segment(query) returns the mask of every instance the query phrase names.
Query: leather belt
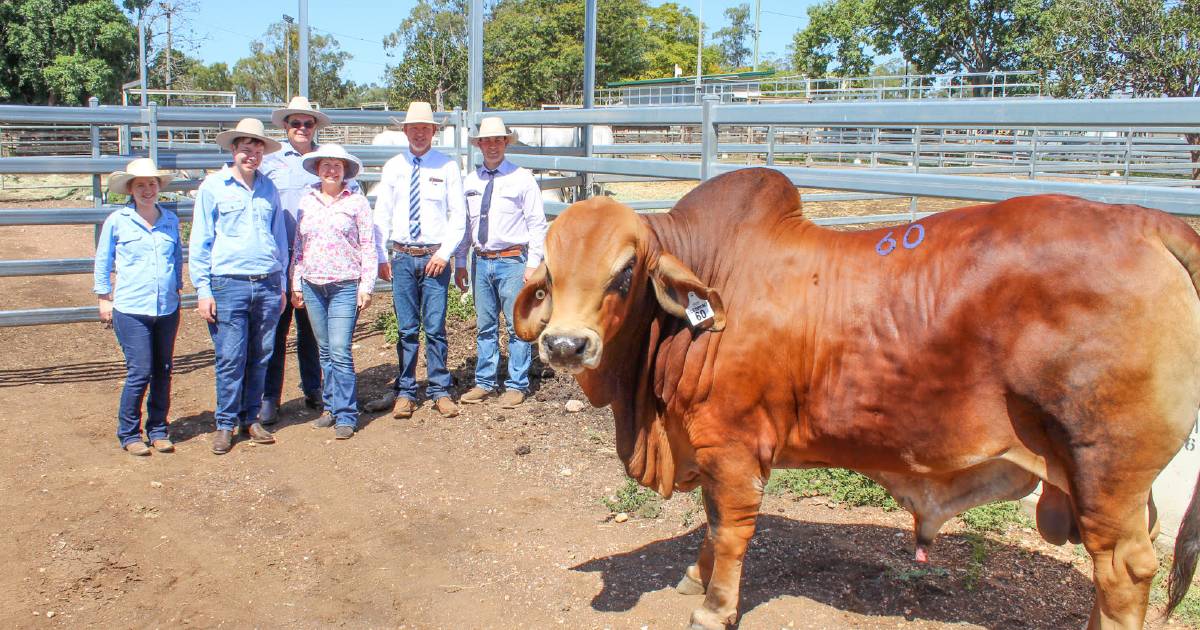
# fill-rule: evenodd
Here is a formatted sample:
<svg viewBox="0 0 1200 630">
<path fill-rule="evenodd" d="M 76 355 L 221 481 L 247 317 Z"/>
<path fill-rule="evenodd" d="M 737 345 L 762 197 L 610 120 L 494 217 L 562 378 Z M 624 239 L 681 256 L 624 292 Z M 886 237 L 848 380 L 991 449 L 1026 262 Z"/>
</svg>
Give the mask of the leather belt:
<svg viewBox="0 0 1200 630">
<path fill-rule="evenodd" d="M 392 250 L 401 253 L 412 256 L 423 256 L 435 254 L 440 246 L 408 245 L 397 243 L 392 243 Z"/>
<path fill-rule="evenodd" d="M 525 246 L 514 246 L 503 250 L 493 251 L 488 251 L 476 250 L 476 255 L 481 258 L 490 259 L 508 257 L 514 257 L 522 255 L 525 253 Z"/>
<path fill-rule="evenodd" d="M 253 282 L 268 279 L 275 275 L 275 273 L 269 273 L 267 274 L 241 275 L 226 275 L 223 277 L 240 280 Z"/>
</svg>

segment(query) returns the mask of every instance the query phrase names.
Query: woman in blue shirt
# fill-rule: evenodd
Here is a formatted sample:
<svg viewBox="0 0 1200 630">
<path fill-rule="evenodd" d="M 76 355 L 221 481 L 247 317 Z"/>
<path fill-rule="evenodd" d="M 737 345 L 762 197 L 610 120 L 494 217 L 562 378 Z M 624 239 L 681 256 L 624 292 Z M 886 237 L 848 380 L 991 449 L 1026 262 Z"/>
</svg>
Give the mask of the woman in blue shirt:
<svg viewBox="0 0 1200 630">
<path fill-rule="evenodd" d="M 141 431 L 142 401 L 149 389 L 145 435 L 158 452 L 172 452 L 174 447 L 168 436 L 167 427 L 173 352 L 178 325 L 183 262 L 178 215 L 157 203 L 160 190 L 174 178 L 168 172 L 160 171 L 151 159 L 142 158 L 130 162 L 124 171 L 114 172 L 109 179 L 109 190 L 130 196 L 130 204 L 110 214 L 104 223 L 97 247 L 94 271 L 94 292 L 98 295 L 100 320 L 112 326 L 126 358 L 127 376 L 120 400 L 117 436 L 123 449 L 135 456 L 148 456 L 151 451 L 143 440 Z"/>
</svg>

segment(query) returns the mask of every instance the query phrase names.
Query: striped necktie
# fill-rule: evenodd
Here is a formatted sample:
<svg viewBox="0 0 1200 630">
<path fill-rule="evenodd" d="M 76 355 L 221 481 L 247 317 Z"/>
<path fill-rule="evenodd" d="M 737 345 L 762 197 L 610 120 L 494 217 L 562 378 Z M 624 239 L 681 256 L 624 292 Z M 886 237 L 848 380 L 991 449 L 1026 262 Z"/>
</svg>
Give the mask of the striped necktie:
<svg viewBox="0 0 1200 630">
<path fill-rule="evenodd" d="M 420 217 L 420 169 L 421 157 L 414 157 L 409 193 L 409 233 L 413 243 L 417 242 L 421 234 Z"/>
<path fill-rule="evenodd" d="M 481 204 L 477 241 L 481 249 L 486 249 L 489 232 L 489 214 L 494 182 L 499 169 L 488 169 L 484 168 L 484 172 L 490 176 L 484 192 Z"/>
</svg>

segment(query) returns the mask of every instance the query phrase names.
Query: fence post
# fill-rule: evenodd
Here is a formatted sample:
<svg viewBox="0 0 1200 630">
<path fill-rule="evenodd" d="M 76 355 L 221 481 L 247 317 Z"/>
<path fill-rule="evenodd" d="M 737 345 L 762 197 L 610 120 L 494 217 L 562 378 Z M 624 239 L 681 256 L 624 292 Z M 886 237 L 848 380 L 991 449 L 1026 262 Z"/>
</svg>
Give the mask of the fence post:
<svg viewBox="0 0 1200 630">
<path fill-rule="evenodd" d="M 919 173 L 921 156 L 921 147 L 923 132 L 923 128 L 919 126 L 914 128 L 913 161 L 913 173 Z M 909 218 L 910 222 L 915 221 L 918 204 L 918 197 L 913 195 L 910 199 Z"/>
<path fill-rule="evenodd" d="M 768 125 L 767 134 L 767 155 L 766 162 L 768 166 L 774 166 L 774 153 L 776 137 L 775 125 Z"/>
<path fill-rule="evenodd" d="M 1036 179 L 1038 140 L 1039 129 L 1034 128 L 1031 143 L 1029 170 L 1029 179 Z"/>
<path fill-rule="evenodd" d="M 1133 136 L 1134 131 L 1133 128 L 1129 128 L 1126 132 L 1124 176 L 1124 181 L 1127 185 L 1130 183 L 1131 159 Z"/>
<path fill-rule="evenodd" d="M 709 179 L 710 162 L 717 159 L 717 151 L 718 145 L 716 128 L 713 121 L 714 109 L 720 96 L 713 94 L 705 94 L 702 99 L 701 157 L 700 170 L 700 177 L 701 181 Z"/>
<path fill-rule="evenodd" d="M 157 166 L 158 162 L 158 114 L 157 109 L 158 107 L 156 102 L 149 103 L 148 117 L 149 133 L 150 137 L 149 142 L 149 157 L 154 161 Z"/>
<path fill-rule="evenodd" d="M 466 163 L 461 161 L 463 156 L 462 151 L 462 130 L 465 128 L 463 124 L 464 120 L 461 108 L 457 106 L 453 108 L 451 121 L 454 128 L 454 142 L 455 160 L 460 162 L 461 165 Z"/>
<path fill-rule="evenodd" d="M 92 123 L 89 127 L 90 134 L 91 158 L 100 158 L 100 140 L 99 127 Z M 100 174 L 92 174 L 93 206 L 98 209 L 102 206 L 101 194 L 102 195 Z M 99 108 L 99 99 L 93 96 L 88 99 L 88 104 L 89 108 Z M 94 242 L 98 243 L 102 227 L 100 224 L 94 225 Z"/>
</svg>

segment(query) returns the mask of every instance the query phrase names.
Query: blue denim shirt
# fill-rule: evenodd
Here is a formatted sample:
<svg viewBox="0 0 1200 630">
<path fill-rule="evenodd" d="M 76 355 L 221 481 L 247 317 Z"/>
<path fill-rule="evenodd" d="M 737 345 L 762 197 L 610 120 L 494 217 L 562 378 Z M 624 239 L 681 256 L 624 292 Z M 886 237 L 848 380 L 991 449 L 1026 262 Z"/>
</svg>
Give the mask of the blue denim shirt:
<svg viewBox="0 0 1200 630">
<path fill-rule="evenodd" d="M 113 292 L 112 274 L 115 270 L 117 277 L 113 308 L 121 313 L 151 316 L 166 316 L 178 309 L 183 266 L 178 217 L 175 213 L 158 206 L 160 216 L 152 227 L 147 226 L 131 205 L 115 211 L 106 218 L 97 244 L 94 268 L 94 294 L 105 295 Z"/>
<path fill-rule="evenodd" d="M 269 176 L 279 192 L 282 206 L 287 213 L 285 223 L 290 243 L 294 243 L 296 226 L 298 222 L 300 200 L 308 191 L 312 185 L 320 183 L 320 179 L 303 168 L 303 161 L 305 157 L 289 144 L 284 144 L 283 148 L 264 157 L 259 171 Z M 345 186 L 353 193 L 362 192 L 357 180 L 350 179 Z M 313 142 L 313 151 L 319 147 Z"/>
<path fill-rule="evenodd" d="M 288 264 L 288 239 L 279 194 L 271 179 L 257 171 L 252 190 L 246 188 L 234 177 L 231 164 L 222 169 L 207 176 L 198 189 L 189 246 L 189 273 L 199 298 L 212 298 L 211 277 L 222 275 L 258 275 L 286 271 Z"/>
</svg>

